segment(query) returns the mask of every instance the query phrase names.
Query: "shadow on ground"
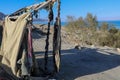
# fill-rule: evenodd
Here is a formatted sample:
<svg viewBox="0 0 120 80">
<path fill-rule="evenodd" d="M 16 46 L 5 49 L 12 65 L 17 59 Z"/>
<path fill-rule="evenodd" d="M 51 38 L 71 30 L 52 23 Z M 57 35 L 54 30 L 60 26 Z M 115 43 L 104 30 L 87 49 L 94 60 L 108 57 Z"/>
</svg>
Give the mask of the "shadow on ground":
<svg viewBox="0 0 120 80">
<path fill-rule="evenodd" d="M 44 36 L 48 35 L 46 34 L 48 33 L 44 32 L 41 30 L 37 28 L 35 28 L 32 32 L 32 37 L 33 39 L 37 39 L 44 38 Z"/>
<path fill-rule="evenodd" d="M 59 80 L 73 80 L 79 77 L 92 74 L 98 73 L 109 70 L 113 68 L 118 67 L 120 64 L 120 55 L 116 55 L 118 54 L 102 51 L 100 53 L 100 49 L 98 52 L 98 49 L 88 49 L 90 48 L 83 50 L 79 51 L 81 50 L 70 49 L 66 50 L 62 50 L 61 63 L 61 68 L 60 72 L 56 75 L 56 78 Z M 44 52 L 36 52 L 36 55 L 39 55 L 43 53 Z M 48 52 L 50 53 L 53 51 Z"/>
</svg>

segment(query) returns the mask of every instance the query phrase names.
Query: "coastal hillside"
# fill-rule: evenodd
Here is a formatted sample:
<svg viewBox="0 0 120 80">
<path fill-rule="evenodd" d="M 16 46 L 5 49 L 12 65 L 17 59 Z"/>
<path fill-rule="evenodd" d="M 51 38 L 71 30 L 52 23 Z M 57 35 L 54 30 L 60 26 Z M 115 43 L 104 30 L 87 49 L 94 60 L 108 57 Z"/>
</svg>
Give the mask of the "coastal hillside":
<svg viewBox="0 0 120 80">
<path fill-rule="evenodd" d="M 94 45 L 82 44 L 82 43 L 79 38 L 79 35 L 75 35 L 78 33 L 74 33 L 74 34 L 69 32 L 67 27 L 62 27 L 61 30 L 62 43 L 61 48 L 61 67 L 60 72 L 55 75 L 55 80 L 119 80 L 120 78 L 118 75 L 120 72 L 120 62 L 119 64 L 120 58 L 120 54 L 117 50 L 116 48 L 112 48 L 107 46 L 102 46 L 104 47 Z M 35 25 L 36 29 L 34 30 L 32 35 L 33 37 L 33 43 L 34 53 L 36 54 L 36 58 L 39 59 L 39 64 L 41 65 L 44 63 L 41 61 L 45 60 L 43 59 L 44 57 L 45 47 L 46 43 L 45 42 L 46 38 L 47 26 L 45 25 Z M 52 26 L 50 30 L 49 45 L 49 62 L 49 67 L 53 66 L 50 63 L 52 60 L 52 54 L 53 32 L 53 28 Z M 77 47 L 78 44 L 80 44 L 81 45 Z M 34 80 L 38 80 L 40 79 L 36 79 Z M 111 77 L 112 75 L 112 79 Z"/>
<path fill-rule="evenodd" d="M 81 44 L 83 44 L 82 43 L 78 37 L 80 35 L 76 35 L 76 33 L 73 33 L 75 34 L 69 32 L 67 27 L 62 27 L 61 30 L 62 43 L 61 48 L 61 69 L 59 73 L 54 76 L 54 79 L 57 80 L 93 80 L 119 80 L 120 78 L 118 75 L 120 70 L 120 66 L 119 68 L 120 62 L 119 64 L 120 59 L 120 55 L 116 48 L 107 47 L 107 46 L 102 47 L 98 46 L 84 45 L 78 47 L 80 48 L 75 48 L 75 47 L 78 43 Z M 35 28 L 32 33 L 33 39 L 33 47 L 34 53 L 39 64 L 39 65 L 43 65 L 44 63 L 44 59 L 45 45 L 46 45 L 45 41 L 46 39 L 47 25 L 42 25 L 38 24 L 33 26 L 35 26 Z M 53 66 L 50 62 L 53 60 L 51 56 L 52 56 L 52 52 L 53 34 L 53 27 L 51 27 L 50 31 L 49 44 L 49 67 Z M 33 77 L 35 78 L 31 80 L 41 80 L 41 79 L 37 77 Z M 111 77 L 112 75 L 112 79 Z"/>
<path fill-rule="evenodd" d="M 4 13 L 0 12 L 0 20 L 4 20 L 3 19 L 6 15 Z"/>
<path fill-rule="evenodd" d="M 116 48 L 120 48 L 120 30 L 117 28 L 116 27 L 114 24 L 110 24 L 106 22 L 101 22 L 100 25 L 97 19 L 97 16 L 95 16 L 90 13 L 88 13 L 85 18 L 81 17 L 77 19 L 73 19 L 75 18 L 72 16 L 68 16 L 68 23 L 65 28 L 66 28 L 66 32 L 70 33 L 71 37 L 72 35 L 72 39 L 71 39 L 72 41 L 75 36 L 76 38 L 77 44 L 93 45 L 100 46 L 107 46 Z"/>
</svg>

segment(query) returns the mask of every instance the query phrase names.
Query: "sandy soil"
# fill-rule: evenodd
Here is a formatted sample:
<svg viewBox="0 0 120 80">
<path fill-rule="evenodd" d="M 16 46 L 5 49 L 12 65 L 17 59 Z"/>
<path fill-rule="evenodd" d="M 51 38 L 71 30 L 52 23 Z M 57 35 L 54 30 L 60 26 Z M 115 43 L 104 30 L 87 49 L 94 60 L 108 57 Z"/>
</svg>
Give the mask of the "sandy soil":
<svg viewBox="0 0 120 80">
<path fill-rule="evenodd" d="M 116 49 L 107 47 L 101 47 L 83 46 L 85 47 L 81 50 L 74 49 L 74 45 L 66 42 L 67 41 L 62 40 L 61 63 L 61 69 L 59 73 L 57 74 L 56 74 L 55 78 L 58 80 L 120 80 L 120 75 L 119 77 L 120 71 L 120 53 L 118 53 Z M 33 40 L 34 44 L 34 50 L 36 54 L 36 57 L 39 58 L 44 53 L 45 41 L 45 36 L 40 37 L 41 35 L 40 36 L 39 34 L 39 38 Z M 50 48 L 49 55 L 51 55 L 52 51 L 52 35 L 50 35 Z"/>
<path fill-rule="evenodd" d="M 63 35 L 62 38 L 63 40 L 62 40 L 61 61 L 61 68 L 60 72 L 56 74 L 54 78 L 57 80 L 120 80 L 120 53 L 118 53 L 116 49 L 107 47 L 102 47 L 84 46 L 84 48 L 80 50 L 74 49 L 75 45 L 74 45 L 71 43 L 70 43 L 63 39 L 64 38 L 67 37 Z M 33 34 L 33 42 L 34 52 L 36 56 L 37 59 L 39 59 L 39 64 L 40 66 L 43 65 L 43 56 L 44 52 L 45 42 L 46 37 L 45 32 L 41 31 L 34 31 Z M 50 41 L 49 56 L 50 54 L 49 62 L 51 62 L 52 62 L 52 56 L 51 58 L 52 50 L 52 31 L 50 37 Z M 51 64 L 49 63 L 49 67 L 52 67 L 52 63 Z M 37 78 L 33 80 L 40 80 L 40 78 Z M 61 32 L 64 33 L 64 32 L 65 31 Z"/>
<path fill-rule="evenodd" d="M 120 75 L 120 54 L 115 51 L 112 50 L 114 49 L 104 48 L 94 48 L 88 47 L 90 48 L 86 48 L 82 50 L 68 49 L 66 49 L 62 50 L 62 59 L 61 64 L 62 64 L 60 73 L 58 73 L 57 78 L 60 80 L 119 80 L 120 78 L 119 73 Z"/>
</svg>

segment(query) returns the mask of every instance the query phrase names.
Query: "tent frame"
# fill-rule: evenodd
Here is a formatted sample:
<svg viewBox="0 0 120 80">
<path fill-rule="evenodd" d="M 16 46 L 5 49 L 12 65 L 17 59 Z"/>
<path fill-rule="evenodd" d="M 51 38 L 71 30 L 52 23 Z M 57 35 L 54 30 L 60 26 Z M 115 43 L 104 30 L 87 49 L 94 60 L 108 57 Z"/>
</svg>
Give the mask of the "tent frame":
<svg viewBox="0 0 120 80">
<path fill-rule="evenodd" d="M 53 20 L 53 9 L 52 11 L 53 3 L 55 3 L 51 0 L 47 0 L 47 1 L 37 4 L 32 5 L 21 9 L 15 12 L 8 16 L 11 18 L 16 19 L 16 18 L 24 13 L 29 12 L 31 13 L 31 15 L 28 21 L 30 26 L 32 26 L 33 16 L 37 15 L 38 11 L 38 10 L 45 9 L 49 11 L 48 20 L 48 28 L 46 42 L 45 53 L 45 57 L 44 55 L 45 62 L 44 67 L 46 68 L 44 68 L 47 75 L 48 70 L 47 67 L 49 66 L 48 63 L 48 58 L 49 42 L 50 26 L 50 25 Z M 60 11 L 60 4 L 61 4 L 60 0 L 55 1 L 58 3 L 57 9 L 58 11 L 56 12 L 58 12 L 54 26 L 54 32 L 53 41 L 54 39 L 53 44 L 53 53 L 54 67 L 54 71 L 50 74 L 53 75 L 58 72 L 59 72 L 60 62 L 60 58 L 61 50 L 60 52 L 61 48 L 61 26 Z"/>
</svg>

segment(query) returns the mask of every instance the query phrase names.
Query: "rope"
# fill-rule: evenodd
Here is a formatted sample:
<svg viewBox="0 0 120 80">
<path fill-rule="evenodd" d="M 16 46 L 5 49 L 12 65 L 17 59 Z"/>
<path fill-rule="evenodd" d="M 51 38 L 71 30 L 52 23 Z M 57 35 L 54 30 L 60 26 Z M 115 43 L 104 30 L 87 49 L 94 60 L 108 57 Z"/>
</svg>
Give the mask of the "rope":
<svg viewBox="0 0 120 80">
<path fill-rule="evenodd" d="M 44 55 L 45 61 L 45 65 L 44 63 L 45 67 L 45 71 L 49 70 L 47 68 L 48 60 L 48 56 L 49 44 L 49 40 L 50 28 L 50 24 L 53 19 L 53 12 L 52 7 L 53 6 L 49 5 L 49 12 L 48 21 L 48 25 L 47 36 L 46 40 L 45 53 L 45 57 Z"/>
<path fill-rule="evenodd" d="M 61 26 L 60 13 L 60 2 L 61 4 L 60 0 L 58 0 L 58 13 L 56 19 L 56 21 L 54 25 L 54 30 L 53 43 L 53 56 L 54 66 L 55 70 L 53 71 L 58 72 L 59 72 L 60 66 L 60 55 L 61 51 L 60 53 L 61 47 Z"/>
</svg>

